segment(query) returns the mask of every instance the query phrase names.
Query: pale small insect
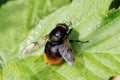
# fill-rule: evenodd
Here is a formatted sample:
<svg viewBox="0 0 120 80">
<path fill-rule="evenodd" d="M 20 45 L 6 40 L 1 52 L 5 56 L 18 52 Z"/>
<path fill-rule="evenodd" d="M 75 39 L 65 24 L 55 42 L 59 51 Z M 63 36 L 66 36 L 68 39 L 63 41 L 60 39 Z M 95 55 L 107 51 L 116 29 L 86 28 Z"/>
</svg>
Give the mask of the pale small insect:
<svg viewBox="0 0 120 80">
<path fill-rule="evenodd" d="M 37 45 L 38 45 L 38 42 L 34 42 L 28 45 L 28 46 L 23 49 L 23 54 L 27 54 L 31 53 L 33 48 Z"/>
<path fill-rule="evenodd" d="M 39 49 L 39 48 L 44 46 L 48 37 L 48 35 L 44 36 L 43 37 L 38 39 L 38 40 L 27 45 L 22 51 L 22 56 L 26 56 L 27 54 L 31 54 L 33 52 L 37 50 L 35 49 Z"/>
</svg>

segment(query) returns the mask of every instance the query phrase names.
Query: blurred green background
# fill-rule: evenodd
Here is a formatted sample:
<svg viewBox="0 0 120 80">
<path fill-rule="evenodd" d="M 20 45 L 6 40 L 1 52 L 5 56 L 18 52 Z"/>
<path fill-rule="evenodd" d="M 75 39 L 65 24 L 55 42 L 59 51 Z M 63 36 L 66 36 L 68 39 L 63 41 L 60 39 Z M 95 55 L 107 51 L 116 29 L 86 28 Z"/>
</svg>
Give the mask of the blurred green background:
<svg viewBox="0 0 120 80">
<path fill-rule="evenodd" d="M 120 5 L 120 0 L 113 0 L 111 4 L 109 9 L 115 8 L 116 10 Z M 0 0 L 0 7 L 7 2 L 11 0 Z M 72 0 L 71 1 L 72 3 Z"/>
</svg>

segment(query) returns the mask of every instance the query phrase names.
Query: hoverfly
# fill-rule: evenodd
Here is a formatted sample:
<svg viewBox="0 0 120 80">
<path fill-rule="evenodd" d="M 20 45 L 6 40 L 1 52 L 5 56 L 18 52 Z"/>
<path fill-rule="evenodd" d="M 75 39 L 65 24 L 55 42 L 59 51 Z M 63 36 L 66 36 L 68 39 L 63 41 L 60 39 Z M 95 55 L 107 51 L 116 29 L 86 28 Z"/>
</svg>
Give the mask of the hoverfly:
<svg viewBox="0 0 120 80">
<path fill-rule="evenodd" d="M 68 62 L 69 65 L 73 66 L 75 62 L 75 58 L 73 49 L 72 48 L 70 43 L 73 42 L 80 42 L 85 43 L 89 41 L 87 41 L 83 42 L 79 40 L 69 40 L 68 37 L 72 31 L 74 29 L 69 29 L 67 25 L 64 23 L 58 23 L 54 29 L 47 35 L 43 37 L 45 40 L 48 39 L 45 46 L 44 53 L 44 58 L 47 63 L 54 64 L 60 64 L 63 60 L 63 59 L 67 62 Z M 31 52 L 34 47 L 40 44 L 40 40 L 37 41 L 30 44 L 26 47 L 24 48 L 23 52 L 24 54 L 29 53 Z"/>
</svg>

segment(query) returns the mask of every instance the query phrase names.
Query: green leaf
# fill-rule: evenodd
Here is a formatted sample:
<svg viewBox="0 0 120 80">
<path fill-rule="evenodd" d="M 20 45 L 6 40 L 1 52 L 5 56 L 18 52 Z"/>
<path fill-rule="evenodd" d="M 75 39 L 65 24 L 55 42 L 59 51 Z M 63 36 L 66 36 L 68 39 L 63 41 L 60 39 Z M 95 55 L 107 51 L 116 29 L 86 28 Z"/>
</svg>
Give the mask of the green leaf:
<svg viewBox="0 0 120 80">
<path fill-rule="evenodd" d="M 49 14 L 50 14 L 62 6 L 67 4 L 70 3 L 70 0 L 65 1 L 59 0 L 56 3 L 56 0 L 39 0 L 35 1 L 31 0 L 20 0 L 16 1 L 7 1 L 9 2 L 5 4 L 7 5 L 3 5 L 0 10 L 0 38 L 1 36 L 0 40 L 1 44 L 0 42 L 0 56 L 5 60 L 12 56 L 14 56 L 16 48 L 16 45 L 18 49 L 18 47 L 20 42 L 24 40 L 24 39 L 27 35 L 30 30 L 38 24 L 38 21 L 43 18 Z M 63 3 L 64 1 L 64 5 Z"/>
<path fill-rule="evenodd" d="M 48 15 L 55 11 L 59 8 L 65 5 L 70 3 L 72 1 L 68 0 L 64 0 L 66 1 L 60 0 L 39 0 L 35 1 L 31 0 L 16 0 L 14 1 L 9 1 L 5 4 L 0 7 L 0 39 L 0 80 L 4 79 L 4 72 L 3 67 L 4 69 L 4 64 L 11 59 L 12 61 L 12 58 L 16 57 L 17 53 L 17 50 L 19 45 L 21 41 L 23 41 L 26 36 L 30 30 L 38 24 L 38 21 Z M 8 77 L 7 79 L 9 79 Z"/>
<path fill-rule="evenodd" d="M 51 80 L 108 80 L 110 76 L 117 74 L 120 74 L 120 64 L 119 66 L 120 60 L 120 48 L 119 40 L 120 42 L 120 36 L 119 31 L 120 33 L 120 26 L 119 28 L 120 22 L 120 10 L 113 10 L 109 12 L 108 11 L 109 6 L 112 0 L 90 0 L 92 1 L 84 0 L 75 0 L 70 4 L 68 5 L 63 7 L 52 14 L 39 21 L 39 22 L 35 28 L 31 30 L 27 37 L 26 38 L 20 45 L 21 45 L 19 49 L 13 52 L 16 53 L 18 57 L 10 57 L 9 61 L 7 61 L 4 65 L 3 69 L 2 78 L 6 80 L 8 79 L 11 80 L 17 79 L 18 80 Z M 70 36 L 69 38 L 72 39 L 79 39 L 83 41 L 89 40 L 89 43 L 84 44 L 78 43 L 73 43 L 72 45 L 73 49 L 75 52 L 76 60 L 76 64 L 72 67 L 68 65 L 64 60 L 63 63 L 59 65 L 52 65 L 48 64 L 44 61 L 43 50 L 44 49 L 40 49 L 40 54 L 38 55 L 31 55 L 24 58 L 18 58 L 20 54 L 19 51 L 20 50 L 30 43 L 47 34 L 54 28 L 57 23 L 62 22 L 69 22 L 71 21 L 72 22 L 72 26 L 74 30 Z"/>
</svg>

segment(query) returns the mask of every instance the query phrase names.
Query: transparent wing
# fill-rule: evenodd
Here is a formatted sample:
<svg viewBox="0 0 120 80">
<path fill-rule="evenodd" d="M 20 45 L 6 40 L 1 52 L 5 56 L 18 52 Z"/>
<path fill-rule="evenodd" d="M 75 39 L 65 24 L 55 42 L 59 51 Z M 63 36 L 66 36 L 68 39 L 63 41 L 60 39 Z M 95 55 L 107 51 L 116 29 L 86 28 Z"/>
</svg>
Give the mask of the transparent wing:
<svg viewBox="0 0 120 80">
<path fill-rule="evenodd" d="M 64 60 L 68 62 L 69 65 L 73 66 L 75 62 L 74 52 L 73 51 L 70 43 L 68 39 L 67 38 L 64 42 L 64 44 L 59 45 L 58 49 L 60 53 L 64 59 Z"/>
<path fill-rule="evenodd" d="M 22 49 L 20 53 L 22 57 L 23 57 L 32 53 L 33 53 L 38 50 L 45 45 L 47 38 L 48 40 L 48 35 L 45 36 L 41 37 L 43 38 L 40 38 L 36 41 L 29 44 L 25 47 Z"/>
</svg>

